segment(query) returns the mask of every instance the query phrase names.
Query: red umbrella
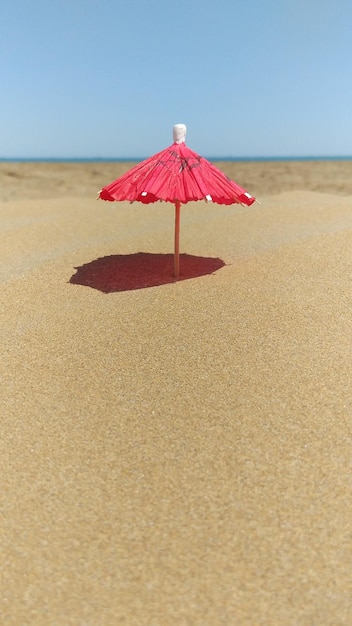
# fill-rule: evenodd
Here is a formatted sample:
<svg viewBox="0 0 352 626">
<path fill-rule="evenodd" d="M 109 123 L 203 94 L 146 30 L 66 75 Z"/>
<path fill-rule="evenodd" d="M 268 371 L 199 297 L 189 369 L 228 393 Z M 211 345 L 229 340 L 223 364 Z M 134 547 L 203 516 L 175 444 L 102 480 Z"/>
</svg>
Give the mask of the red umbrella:
<svg viewBox="0 0 352 626">
<path fill-rule="evenodd" d="M 179 239 L 180 205 L 192 201 L 203 200 L 227 205 L 239 203 L 249 206 L 255 202 L 255 198 L 229 178 L 220 170 L 185 145 L 186 128 L 185 124 L 176 124 L 173 130 L 174 143 L 165 149 L 135 166 L 122 176 L 105 187 L 99 193 L 99 198 L 110 201 L 138 201 L 146 204 L 158 201 L 167 201 L 175 204 L 175 241 L 174 264 L 174 275 L 177 279 L 179 275 Z"/>
</svg>

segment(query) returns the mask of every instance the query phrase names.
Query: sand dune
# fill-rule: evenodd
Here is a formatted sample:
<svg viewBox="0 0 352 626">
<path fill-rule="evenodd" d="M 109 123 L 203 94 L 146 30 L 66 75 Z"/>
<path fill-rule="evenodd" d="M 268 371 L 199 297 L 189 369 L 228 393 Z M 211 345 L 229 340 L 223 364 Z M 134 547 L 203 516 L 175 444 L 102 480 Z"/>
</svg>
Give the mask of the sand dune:
<svg viewBox="0 0 352 626">
<path fill-rule="evenodd" d="M 172 274 L 173 208 L 162 204 L 146 206 L 97 202 L 93 193 L 116 175 L 116 165 L 55 165 L 11 164 L 0 164 L 3 180 L 0 208 L 1 461 L 1 622 L 7 625 L 185 625 L 349 625 L 352 621 L 351 533 L 352 339 L 352 187 L 347 176 L 351 163 L 321 164 L 236 164 L 238 182 L 262 200 L 250 208 L 193 203 L 181 209 L 181 281 L 168 280 L 167 263 Z M 164 277 L 161 285 L 142 288 L 150 278 L 145 268 L 160 263 Z M 263 178 L 264 166 L 270 166 L 271 189 Z"/>
</svg>

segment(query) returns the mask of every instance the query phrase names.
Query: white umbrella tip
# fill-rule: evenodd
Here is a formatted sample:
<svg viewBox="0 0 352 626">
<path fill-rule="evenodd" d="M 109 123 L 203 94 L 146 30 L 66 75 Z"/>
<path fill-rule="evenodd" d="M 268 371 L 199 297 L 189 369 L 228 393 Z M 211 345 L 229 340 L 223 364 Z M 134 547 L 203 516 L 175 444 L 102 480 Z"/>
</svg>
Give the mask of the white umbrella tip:
<svg viewBox="0 0 352 626">
<path fill-rule="evenodd" d="M 173 128 L 173 138 L 175 143 L 181 143 L 185 142 L 186 135 L 187 129 L 185 124 L 175 124 Z"/>
</svg>

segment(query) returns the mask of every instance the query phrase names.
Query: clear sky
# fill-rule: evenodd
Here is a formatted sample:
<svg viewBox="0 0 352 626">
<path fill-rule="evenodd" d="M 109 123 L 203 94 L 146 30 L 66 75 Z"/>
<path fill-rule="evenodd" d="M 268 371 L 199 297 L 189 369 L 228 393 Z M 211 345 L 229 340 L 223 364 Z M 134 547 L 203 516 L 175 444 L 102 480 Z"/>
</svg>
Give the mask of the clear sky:
<svg viewBox="0 0 352 626">
<path fill-rule="evenodd" d="M 255 157 L 260 156 L 352 156 L 352 0 L 3 0 L 0 10 L 0 157 L 103 157 L 146 157 L 172 144 L 172 124 L 182 122 L 188 126 L 187 145 L 205 156 Z"/>
</svg>

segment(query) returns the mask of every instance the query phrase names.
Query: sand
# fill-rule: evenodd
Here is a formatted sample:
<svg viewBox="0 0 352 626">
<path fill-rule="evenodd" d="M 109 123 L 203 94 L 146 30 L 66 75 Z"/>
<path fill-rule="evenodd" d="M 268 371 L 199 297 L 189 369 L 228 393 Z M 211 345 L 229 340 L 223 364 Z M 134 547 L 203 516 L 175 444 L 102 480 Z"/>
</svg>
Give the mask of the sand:
<svg viewBox="0 0 352 626">
<path fill-rule="evenodd" d="M 0 623 L 9 626 L 338 626 L 352 623 L 352 162 L 223 164 L 223 169 L 261 200 L 261 205 L 225 207 L 194 203 L 181 208 L 181 279 L 172 281 L 173 207 L 163 204 L 144 206 L 95 201 L 96 191 L 128 168 L 128 164 L 77 164 L 1 163 L 0 168 L 1 397 L 0 560 L 1 574 Z M 152 287 L 158 262 L 164 278 Z"/>
</svg>

